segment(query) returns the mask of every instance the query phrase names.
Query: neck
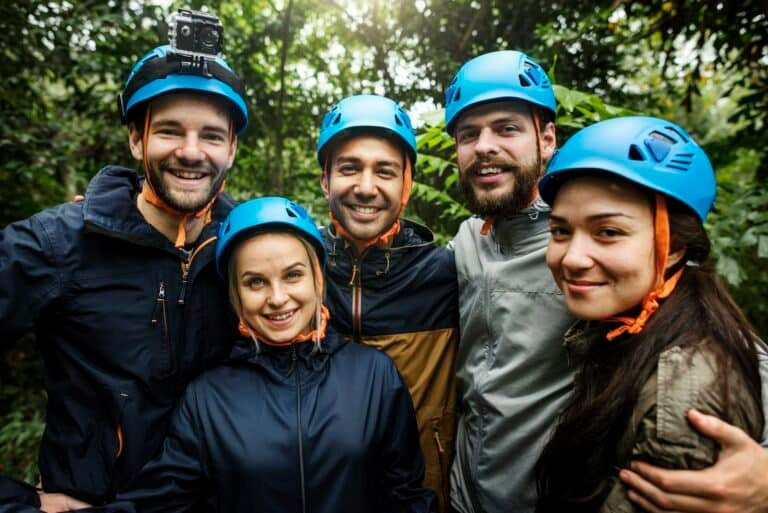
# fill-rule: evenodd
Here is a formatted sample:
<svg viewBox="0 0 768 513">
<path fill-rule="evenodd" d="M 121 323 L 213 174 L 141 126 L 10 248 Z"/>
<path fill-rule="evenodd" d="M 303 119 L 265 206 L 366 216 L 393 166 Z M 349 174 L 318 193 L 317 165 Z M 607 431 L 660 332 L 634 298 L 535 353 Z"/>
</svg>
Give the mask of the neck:
<svg viewBox="0 0 768 513">
<path fill-rule="evenodd" d="M 148 202 L 141 193 L 137 197 L 137 208 L 148 223 L 173 243 L 177 239 L 179 223 L 181 221 L 181 217 L 173 215 Z M 201 217 L 189 216 L 186 223 L 186 243 L 195 242 L 199 236 L 205 224 L 204 218 Z"/>
</svg>

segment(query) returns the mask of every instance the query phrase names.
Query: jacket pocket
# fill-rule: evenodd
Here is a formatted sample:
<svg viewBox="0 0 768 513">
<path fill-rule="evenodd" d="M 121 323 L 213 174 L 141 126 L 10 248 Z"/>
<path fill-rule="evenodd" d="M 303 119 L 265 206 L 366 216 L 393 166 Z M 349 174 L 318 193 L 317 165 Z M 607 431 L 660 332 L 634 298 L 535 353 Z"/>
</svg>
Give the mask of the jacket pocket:
<svg viewBox="0 0 768 513">
<path fill-rule="evenodd" d="M 155 333 L 154 340 L 158 342 L 153 351 L 152 364 L 152 375 L 158 377 L 166 377 L 172 372 L 172 353 L 168 310 L 169 306 L 168 301 L 168 296 L 165 282 L 161 280 L 158 284 L 153 314 L 150 322 Z"/>
</svg>

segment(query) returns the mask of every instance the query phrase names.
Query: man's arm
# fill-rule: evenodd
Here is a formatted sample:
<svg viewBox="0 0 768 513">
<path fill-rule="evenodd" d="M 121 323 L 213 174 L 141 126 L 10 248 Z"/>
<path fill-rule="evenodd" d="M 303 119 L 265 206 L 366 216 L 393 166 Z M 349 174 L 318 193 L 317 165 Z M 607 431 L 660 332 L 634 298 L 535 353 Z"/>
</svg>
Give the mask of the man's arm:
<svg viewBox="0 0 768 513">
<path fill-rule="evenodd" d="M 620 478 L 630 488 L 629 499 L 650 513 L 674 512 L 688 513 L 768 513 L 768 452 L 741 430 L 714 417 L 692 410 L 687 414 L 691 424 L 701 433 L 715 440 L 721 446 L 717 462 L 711 467 L 697 471 L 685 470 L 667 470 L 637 461 L 632 463 L 630 468 L 620 471 Z"/>
</svg>

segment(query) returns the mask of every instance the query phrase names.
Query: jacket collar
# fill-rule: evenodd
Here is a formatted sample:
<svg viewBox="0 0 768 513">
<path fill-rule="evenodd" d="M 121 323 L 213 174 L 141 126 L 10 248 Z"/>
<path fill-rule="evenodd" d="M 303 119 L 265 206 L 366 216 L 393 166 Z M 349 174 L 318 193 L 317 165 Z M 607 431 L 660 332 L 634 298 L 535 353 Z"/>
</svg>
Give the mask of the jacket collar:
<svg viewBox="0 0 768 513">
<path fill-rule="evenodd" d="M 141 189 L 141 179 L 134 170 L 117 166 L 106 166 L 89 183 L 83 204 L 84 221 L 87 230 L 129 240 L 133 242 L 149 246 L 173 248 L 173 244 L 148 224 L 136 206 L 136 198 Z M 234 206 L 234 201 L 227 194 L 221 194 L 212 209 L 212 222 L 205 226 L 198 240 L 204 240 L 215 235 L 218 224 Z"/>
</svg>

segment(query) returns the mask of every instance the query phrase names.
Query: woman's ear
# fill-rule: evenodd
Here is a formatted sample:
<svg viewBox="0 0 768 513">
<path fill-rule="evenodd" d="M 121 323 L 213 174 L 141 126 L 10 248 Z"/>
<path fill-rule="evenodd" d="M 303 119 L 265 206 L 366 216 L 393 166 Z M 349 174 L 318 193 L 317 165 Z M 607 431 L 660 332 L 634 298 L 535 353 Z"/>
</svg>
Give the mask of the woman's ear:
<svg viewBox="0 0 768 513">
<path fill-rule="evenodd" d="M 686 252 L 687 247 L 683 246 L 683 247 L 677 250 L 672 252 L 668 255 L 666 267 L 665 271 L 676 265 L 682 259 Z"/>
</svg>

